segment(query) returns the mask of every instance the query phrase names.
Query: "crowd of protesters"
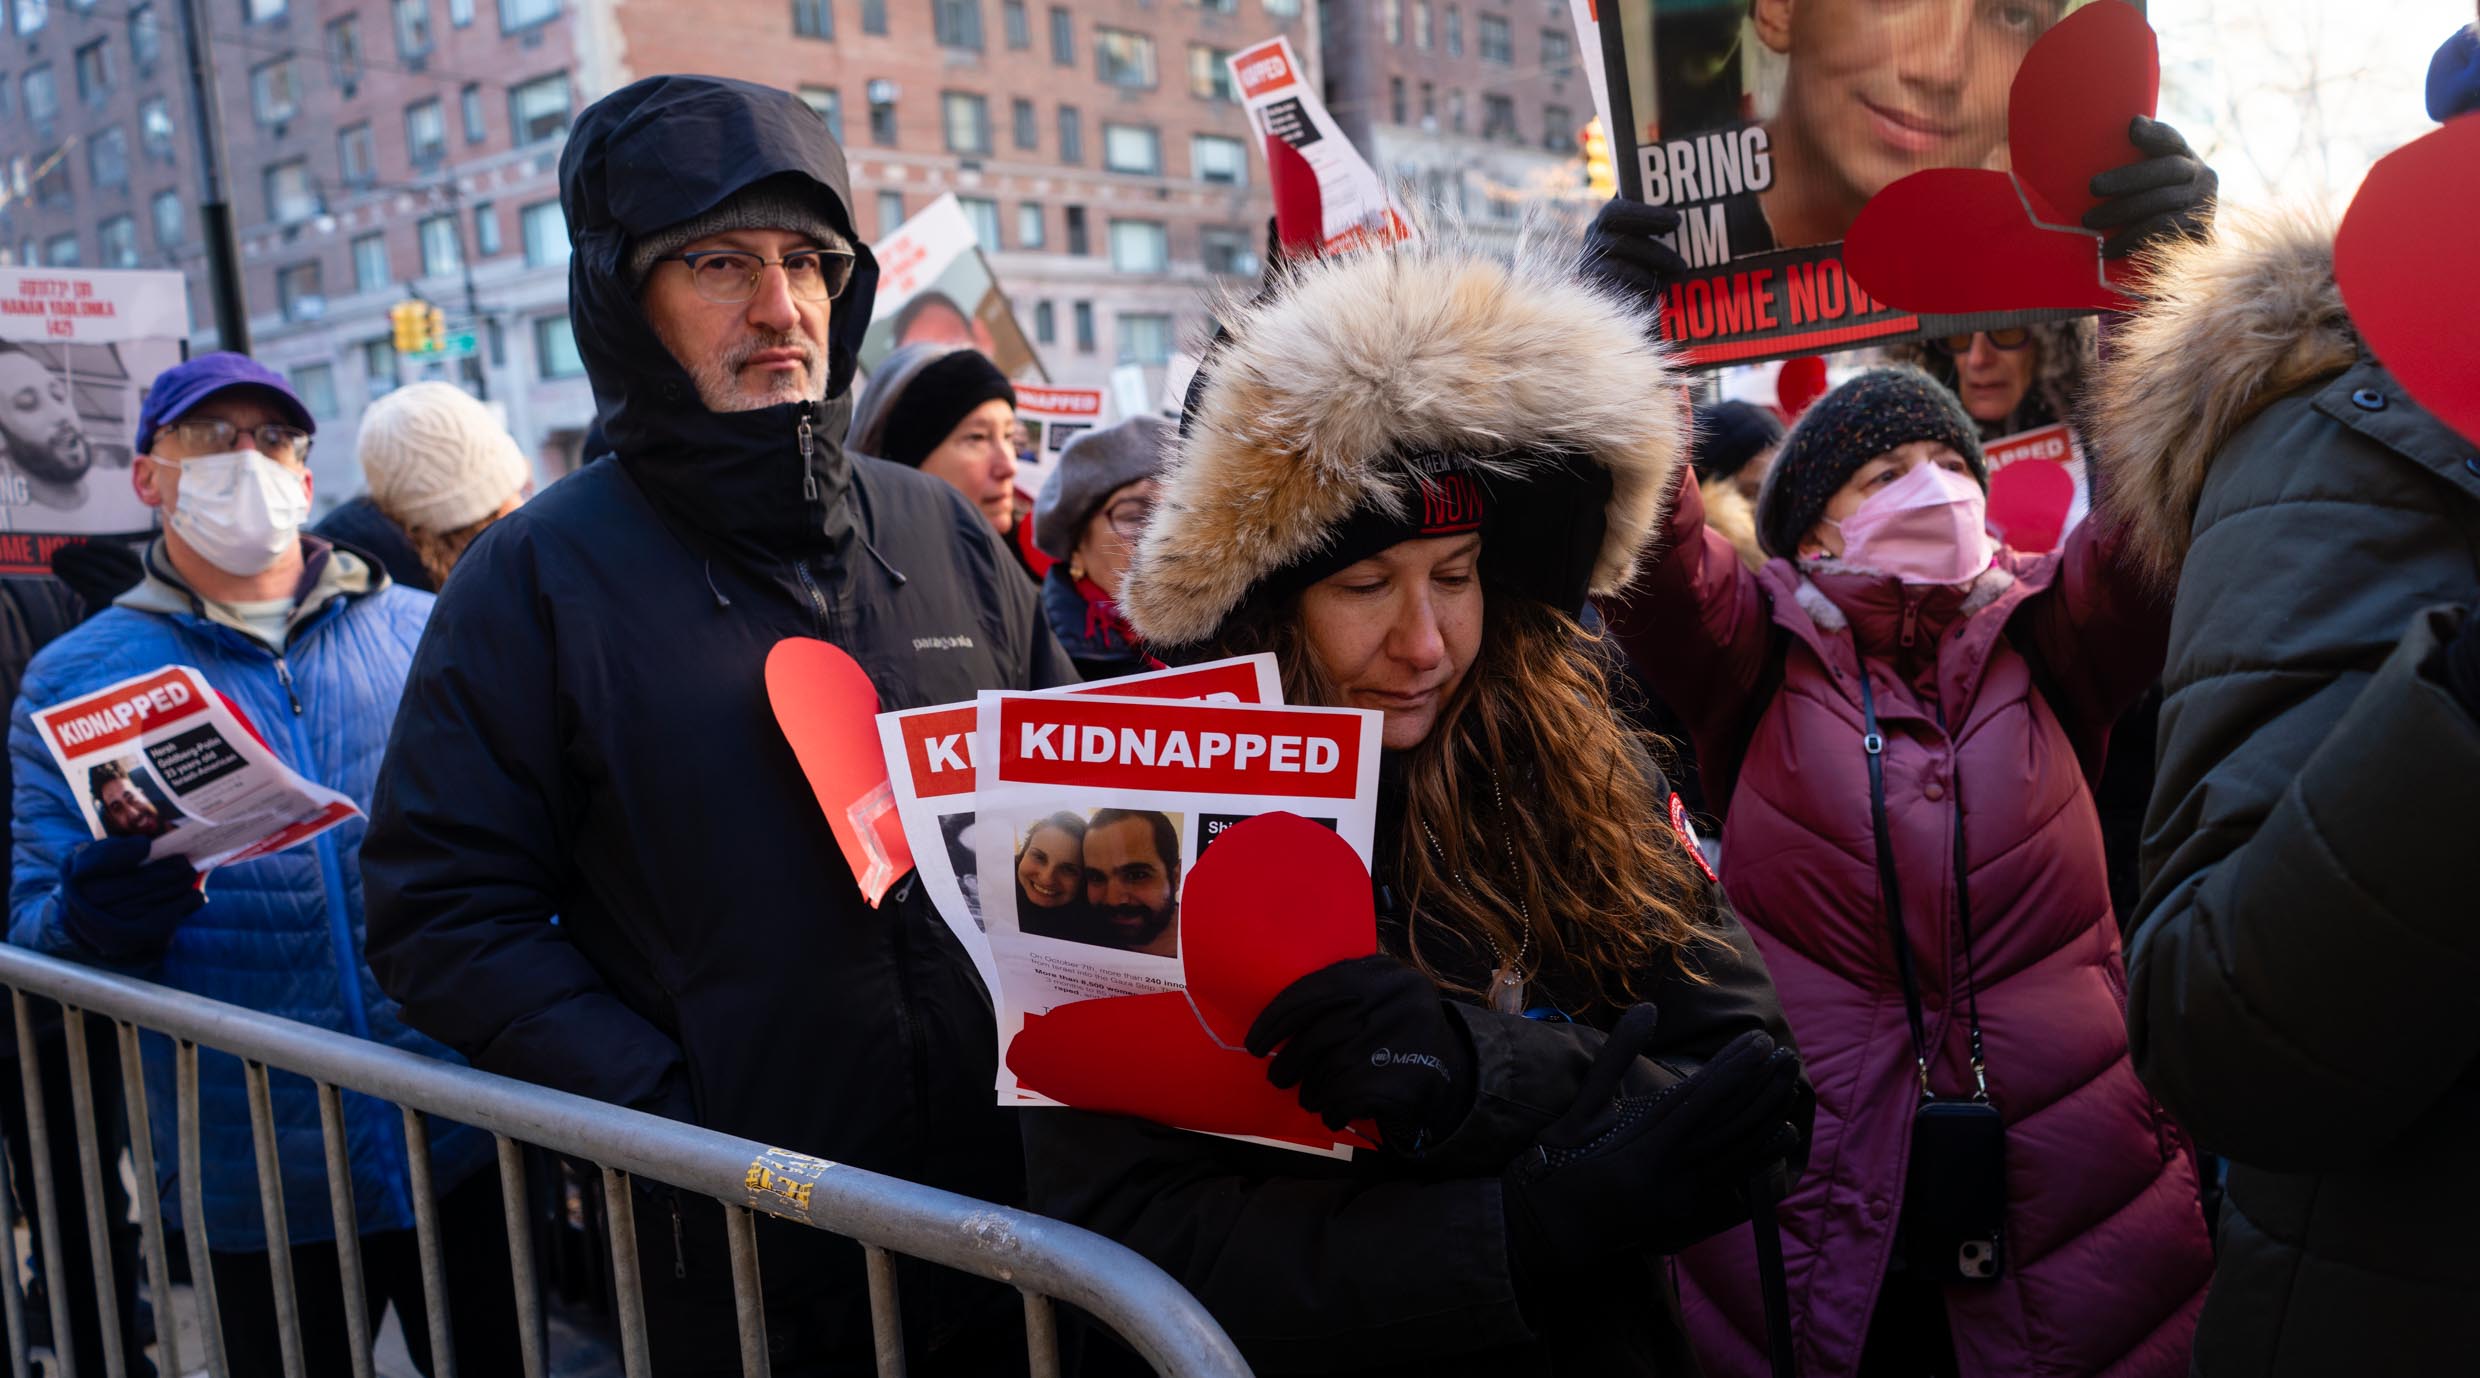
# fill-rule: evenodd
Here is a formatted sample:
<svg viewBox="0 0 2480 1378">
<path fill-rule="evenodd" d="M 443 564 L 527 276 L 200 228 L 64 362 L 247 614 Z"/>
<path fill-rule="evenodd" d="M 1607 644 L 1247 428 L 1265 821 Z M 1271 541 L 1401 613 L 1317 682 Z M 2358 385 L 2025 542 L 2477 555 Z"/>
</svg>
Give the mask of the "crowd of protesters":
<svg viewBox="0 0 2480 1378">
<path fill-rule="evenodd" d="M 722 78 L 650 77 L 584 110 L 560 159 L 576 338 L 599 407 L 593 462 L 537 495 L 515 442 L 462 390 L 423 383 L 376 402 L 359 426 L 366 493 L 309 528 L 312 414 L 280 375 L 232 353 L 179 363 L 146 392 L 132 477 L 161 530 L 140 548 L 71 547 L 54 580 L 0 585 L 0 675 L 12 689 L 9 941 L 334 1031 L 1072 1221 L 1130 1245 L 1195 1293 L 1261 1373 L 1661 1375 L 2410 1375 L 2462 1371 L 2475 1342 L 2479 1040 L 2457 1002 L 2480 969 L 2456 856 L 2480 794 L 2480 460 L 2362 344 L 2336 286 L 2330 224 L 2215 207 L 2215 177 L 2169 127 L 2140 119 L 2089 223 L 2138 266 L 2130 312 L 1931 340 L 1858 372 L 1790 418 L 1742 402 L 1690 406 L 1653 326 L 1679 273 L 1674 213 L 1615 201 L 1575 243 L 1486 253 L 1443 224 L 1406 244 L 1283 263 L 1253 299 L 1228 305 L 1179 417 L 1138 416 L 1076 437 L 1032 496 L 1020 491 L 1013 384 L 971 347 L 912 345 L 858 377 L 878 277 L 837 142 L 797 96 Z M 762 666 L 787 636 L 841 646 L 893 710 L 1265 651 L 1290 702 L 1376 709 L 1384 740 L 1372 885 L 1381 951 L 1302 977 L 1248 1031 L 1270 1079 L 1331 1125 L 1375 1125 L 1376 1149 L 1322 1158 L 1085 1111 L 997 1106 L 994 1017 L 971 960 L 915 883 L 868 904 L 773 717 Z M 200 878 L 138 830 L 94 840 L 31 711 L 170 663 L 199 667 L 292 767 L 368 810 L 306 846 Z M 200 1063 L 204 1220 L 178 1218 L 171 1048 L 151 1039 L 142 1064 L 168 1225 L 205 1230 L 232 1371 L 278 1371 L 277 1285 L 339 1287 L 316 1096 L 296 1079 L 271 1091 L 289 1239 L 266 1235 L 241 1065 Z M 740 1373 L 732 1258 L 716 1202 L 658 1190 L 634 1210 L 654 1373 Z M 489 1137 L 435 1121 L 428 1152 L 460 1373 L 512 1373 L 517 1321 Z M 846 1240 L 761 1220 L 756 1236 L 774 1373 L 859 1372 L 873 1335 L 862 1257 Z M 416 1367 L 431 1373 L 406 1140 L 384 1105 L 347 1096 L 343 1124 L 367 1298 L 400 1311 Z M 905 1264 L 901 1323 L 916 1374 L 1021 1372 L 1023 1312 L 1010 1288 Z M 2066 421 L 2082 430 L 2094 511 L 2045 554 L 1991 536 L 1987 440 Z M 2102 783 L 2113 730 L 2162 691 L 2139 899 L 2114 895 Z M 123 1204 L 103 1241 L 63 1210 L 65 1286 L 109 1252 L 132 1345 L 145 1339 Z M 2480 119 L 2480 46 L 2466 30 L 2439 55 L 2432 114 Z M 1069 820 L 1028 840 L 1017 883 L 1073 889 Z M 340 1311 L 301 1307 L 307 1372 L 353 1370 Z M 1143 1370 L 1099 1331 L 1070 1345 L 1077 1372 Z M 12 1053 L 67 1084 L 57 1021 Z M 1767 1305 L 1769 1262 L 1789 1303 L 1790 1353 Z M 25 1122 L 1 1122 L 26 1193 Z"/>
</svg>

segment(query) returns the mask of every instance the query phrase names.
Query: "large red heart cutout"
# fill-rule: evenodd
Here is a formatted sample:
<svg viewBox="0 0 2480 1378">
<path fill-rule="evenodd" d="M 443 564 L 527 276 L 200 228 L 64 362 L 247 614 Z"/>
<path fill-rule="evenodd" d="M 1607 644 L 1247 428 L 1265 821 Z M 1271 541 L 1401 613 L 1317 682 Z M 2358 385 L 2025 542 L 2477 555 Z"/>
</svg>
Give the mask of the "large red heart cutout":
<svg viewBox="0 0 2480 1378">
<path fill-rule="evenodd" d="M 1007 1051 L 1007 1064 L 1024 1087 L 1067 1106 L 1131 1116 L 1183 1129 L 1266 1138 L 1325 1148 L 1339 1137 L 1267 1079 L 1265 1061 L 1217 1045 L 1208 1037 L 1180 992 L 1081 1000 L 1054 1008 L 1048 1015 L 1029 1015 Z"/>
<path fill-rule="evenodd" d="M 1181 942 L 1188 997 L 1204 1030 L 1226 1048 L 1240 1048 L 1250 1025 L 1279 992 L 1302 976 L 1331 964 L 1374 953 L 1378 948 L 1369 873 L 1356 853 L 1334 830 L 1285 811 L 1254 817 L 1229 827 L 1202 852 L 1182 887 Z"/>
<path fill-rule="evenodd" d="M 2379 160 L 2368 174 L 2344 218 L 2335 246 L 2335 273 L 2353 324 L 2370 349 L 2419 404 L 2467 439 L 2480 444 L 2480 339 L 2472 325 L 2480 313 L 2480 283 L 2469 270 L 2473 227 L 2480 213 L 2480 114 L 2461 116 Z"/>
<path fill-rule="evenodd" d="M 816 796 L 865 899 L 875 908 L 892 884 L 914 866 L 895 804 L 876 722 L 880 699 L 864 671 L 844 650 L 811 638 L 785 638 L 771 649 L 764 668 L 768 695 L 779 724 Z"/>
<path fill-rule="evenodd" d="M 1884 189 L 1861 209 L 1841 247 L 1846 270 L 1870 295 L 1914 313 L 1959 315 L 2037 309 L 2114 310 L 2130 304 L 2102 275 L 2096 234 L 2039 227 L 2027 215 L 2013 179 L 2003 173 L 1972 169 L 1934 169 L 1915 173 Z"/>
<path fill-rule="evenodd" d="M 2153 115 L 2158 103 L 2160 76 L 2157 39 L 2143 15 L 2121 0 L 2099 0 L 2052 27 L 2026 55 L 2011 86 L 2008 117 L 2010 163 L 2038 220 L 2051 225 L 2074 228 L 2099 201 L 2088 189 L 2093 176 L 2131 161 L 2129 126 L 2136 115 Z"/>
</svg>

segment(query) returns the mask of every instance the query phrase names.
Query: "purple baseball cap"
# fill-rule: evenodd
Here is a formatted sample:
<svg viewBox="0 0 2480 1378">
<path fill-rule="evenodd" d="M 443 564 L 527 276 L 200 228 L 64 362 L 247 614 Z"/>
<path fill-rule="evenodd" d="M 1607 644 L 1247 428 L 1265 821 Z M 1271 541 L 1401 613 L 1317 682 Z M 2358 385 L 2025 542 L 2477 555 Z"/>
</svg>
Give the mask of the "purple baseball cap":
<svg viewBox="0 0 2480 1378">
<path fill-rule="evenodd" d="M 158 428 L 178 419 L 214 395 L 238 386 L 262 389 L 283 412 L 288 421 L 306 433 L 315 434 L 315 421 L 287 381 L 279 374 L 245 355 L 229 352 L 214 352 L 191 358 L 160 373 L 148 389 L 141 406 L 135 451 L 149 453 Z"/>
</svg>

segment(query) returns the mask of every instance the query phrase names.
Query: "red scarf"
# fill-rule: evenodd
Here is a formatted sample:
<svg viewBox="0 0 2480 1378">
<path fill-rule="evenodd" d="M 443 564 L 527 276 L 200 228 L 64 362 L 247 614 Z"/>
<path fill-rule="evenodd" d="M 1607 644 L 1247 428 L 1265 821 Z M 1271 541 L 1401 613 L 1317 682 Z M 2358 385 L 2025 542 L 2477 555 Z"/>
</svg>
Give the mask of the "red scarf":
<svg viewBox="0 0 2480 1378">
<path fill-rule="evenodd" d="M 1118 608 L 1112 596 L 1089 579 L 1079 576 L 1074 579 L 1074 587 L 1086 604 L 1085 637 L 1106 646 L 1114 643 L 1134 649 L 1141 646 L 1141 638 Z M 1150 669 L 1164 668 L 1161 662 L 1150 656 L 1143 656 Z"/>
</svg>

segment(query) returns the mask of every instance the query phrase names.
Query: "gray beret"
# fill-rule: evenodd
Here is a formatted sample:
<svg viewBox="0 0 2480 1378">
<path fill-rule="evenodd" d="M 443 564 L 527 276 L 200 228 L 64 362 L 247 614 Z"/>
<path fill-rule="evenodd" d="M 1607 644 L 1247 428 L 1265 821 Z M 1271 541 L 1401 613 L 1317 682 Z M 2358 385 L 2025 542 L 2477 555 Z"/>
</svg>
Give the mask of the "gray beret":
<svg viewBox="0 0 2480 1378">
<path fill-rule="evenodd" d="M 1090 430 L 1070 440 L 1036 500 L 1034 519 L 1035 545 L 1056 560 L 1069 560 L 1092 514 L 1119 488 L 1159 474 L 1177 433 L 1172 423 L 1159 415 L 1141 414 L 1107 427 Z"/>
<path fill-rule="evenodd" d="M 630 246 L 627 268 L 631 283 L 642 283 L 657 261 L 709 236 L 737 230 L 778 230 L 806 235 L 822 249 L 850 251 L 852 245 L 819 208 L 781 186 L 759 183 L 738 193 L 705 214 L 651 233 Z"/>
</svg>

